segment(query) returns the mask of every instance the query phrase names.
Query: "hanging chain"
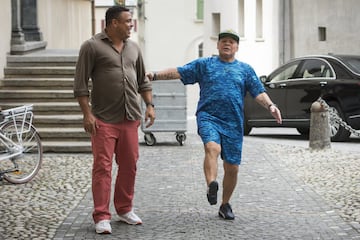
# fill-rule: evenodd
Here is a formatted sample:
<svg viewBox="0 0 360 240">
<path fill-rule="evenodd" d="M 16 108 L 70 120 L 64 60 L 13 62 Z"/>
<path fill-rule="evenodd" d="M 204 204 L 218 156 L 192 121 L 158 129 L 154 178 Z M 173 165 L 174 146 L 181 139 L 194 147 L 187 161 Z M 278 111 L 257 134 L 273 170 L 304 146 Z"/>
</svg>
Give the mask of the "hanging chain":
<svg viewBox="0 0 360 240">
<path fill-rule="evenodd" d="M 329 112 L 330 123 L 331 122 L 338 123 L 338 124 L 351 133 L 358 137 L 360 137 L 360 132 L 358 131 L 357 131 L 350 126 L 335 112 L 334 108 L 331 107 L 326 103 L 327 102 L 320 97 L 319 98 L 317 101 L 323 106 L 325 110 Z"/>
</svg>

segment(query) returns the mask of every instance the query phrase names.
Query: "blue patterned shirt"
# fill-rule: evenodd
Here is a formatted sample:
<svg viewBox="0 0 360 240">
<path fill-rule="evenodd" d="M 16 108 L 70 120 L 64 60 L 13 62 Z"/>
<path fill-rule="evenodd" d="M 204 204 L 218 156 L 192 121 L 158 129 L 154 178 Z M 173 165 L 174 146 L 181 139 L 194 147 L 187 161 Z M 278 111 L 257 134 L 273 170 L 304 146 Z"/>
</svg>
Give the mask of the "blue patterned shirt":
<svg viewBox="0 0 360 240">
<path fill-rule="evenodd" d="M 214 124 L 220 133 L 230 137 L 242 137 L 243 133 L 243 118 L 244 98 L 248 90 L 253 98 L 265 91 L 263 85 L 250 65 L 236 60 L 232 62 L 222 62 L 219 57 L 215 56 L 216 57 L 200 58 L 189 63 L 177 69 L 181 76 L 181 80 L 185 85 L 198 83 L 200 87 L 200 97 L 196 112 L 198 127 L 201 127 L 202 121 L 209 121 Z"/>
</svg>

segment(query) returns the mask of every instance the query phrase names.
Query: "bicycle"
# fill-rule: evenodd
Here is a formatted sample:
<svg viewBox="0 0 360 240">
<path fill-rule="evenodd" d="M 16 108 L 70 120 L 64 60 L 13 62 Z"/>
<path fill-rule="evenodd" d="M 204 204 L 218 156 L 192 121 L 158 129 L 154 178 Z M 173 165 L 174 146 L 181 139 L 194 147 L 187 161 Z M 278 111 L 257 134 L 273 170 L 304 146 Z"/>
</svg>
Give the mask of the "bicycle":
<svg viewBox="0 0 360 240">
<path fill-rule="evenodd" d="M 42 162 L 43 150 L 41 140 L 39 135 L 32 123 L 33 117 L 33 105 L 25 105 L 22 106 L 4 110 L 0 110 L 0 180 L 4 179 L 11 183 L 19 184 L 28 182 L 34 178 L 40 170 Z"/>
</svg>

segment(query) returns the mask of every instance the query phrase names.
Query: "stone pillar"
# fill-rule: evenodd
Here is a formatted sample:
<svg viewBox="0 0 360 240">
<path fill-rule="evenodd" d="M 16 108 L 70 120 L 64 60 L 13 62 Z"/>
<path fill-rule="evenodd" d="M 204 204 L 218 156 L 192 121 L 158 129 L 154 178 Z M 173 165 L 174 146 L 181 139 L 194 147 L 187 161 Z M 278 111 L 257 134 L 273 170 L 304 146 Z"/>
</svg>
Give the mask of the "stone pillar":
<svg viewBox="0 0 360 240">
<path fill-rule="evenodd" d="M 311 115 L 310 126 L 309 147 L 312 149 L 320 149 L 331 148 L 330 132 L 329 115 L 328 111 L 319 103 L 321 102 L 315 101 L 311 106 Z"/>
<path fill-rule="evenodd" d="M 23 34 L 21 26 L 21 15 L 20 0 L 11 0 L 12 19 L 12 25 L 11 44 L 13 45 L 24 44 L 25 42 L 24 34 Z"/>
<path fill-rule="evenodd" d="M 38 26 L 37 25 L 37 1 L 35 0 L 22 0 L 21 9 L 21 14 L 22 18 L 21 20 L 21 24 L 25 38 L 26 41 L 42 41 L 42 34 L 39 30 Z"/>
<path fill-rule="evenodd" d="M 42 40 L 42 36 L 37 25 L 37 0 L 11 0 L 12 14 L 12 23 L 11 46 L 11 55 L 22 55 L 34 51 L 38 50 L 45 49 L 47 43 Z"/>
</svg>

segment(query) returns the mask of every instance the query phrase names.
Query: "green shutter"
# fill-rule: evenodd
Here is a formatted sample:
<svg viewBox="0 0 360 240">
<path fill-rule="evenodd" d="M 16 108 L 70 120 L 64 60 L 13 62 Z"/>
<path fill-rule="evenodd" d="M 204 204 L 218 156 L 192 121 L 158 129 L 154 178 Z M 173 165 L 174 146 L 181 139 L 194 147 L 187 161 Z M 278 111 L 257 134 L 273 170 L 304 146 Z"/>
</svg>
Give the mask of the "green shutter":
<svg viewBox="0 0 360 240">
<path fill-rule="evenodd" d="M 203 20 L 204 18 L 204 0 L 197 0 L 197 19 L 199 20 Z"/>
<path fill-rule="evenodd" d="M 125 0 L 114 0 L 114 5 L 116 5 L 125 6 Z"/>
</svg>

